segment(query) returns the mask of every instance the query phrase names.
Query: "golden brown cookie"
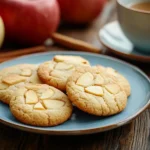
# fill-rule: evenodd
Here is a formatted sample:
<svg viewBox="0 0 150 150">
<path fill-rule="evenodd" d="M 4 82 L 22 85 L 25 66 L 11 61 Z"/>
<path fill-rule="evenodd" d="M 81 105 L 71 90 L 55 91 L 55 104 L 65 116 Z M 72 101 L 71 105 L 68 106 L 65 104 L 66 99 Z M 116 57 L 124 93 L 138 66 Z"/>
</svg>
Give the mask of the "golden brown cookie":
<svg viewBox="0 0 150 150">
<path fill-rule="evenodd" d="M 131 88 L 129 83 L 127 79 L 122 75 L 112 68 L 109 67 L 97 66 L 98 67 L 101 69 L 103 70 L 101 71 L 105 71 L 110 74 L 116 77 L 118 80 L 117 80 L 119 85 L 120 85 L 122 89 L 126 92 L 126 93 L 128 97 L 131 93 Z"/>
<path fill-rule="evenodd" d="M 116 77 L 109 74 L 105 71 L 103 71 L 98 67 L 81 67 L 77 68 L 75 73 L 69 78 L 66 86 L 66 90 L 69 98 L 72 102 L 77 107 L 83 111 L 88 113 L 91 114 L 99 116 L 107 116 L 119 113 L 125 109 L 127 102 L 127 96 L 118 83 Z"/>
<path fill-rule="evenodd" d="M 54 126 L 62 123 L 69 119 L 72 113 L 72 105 L 68 98 L 64 93 L 57 89 L 51 86 L 49 86 L 45 84 L 25 84 L 20 86 L 18 90 L 19 90 L 11 100 L 10 103 L 10 109 L 15 118 L 22 122 L 26 124 L 37 126 Z"/>
<path fill-rule="evenodd" d="M 66 89 L 66 85 L 67 79 L 71 76 L 75 69 L 75 67 L 80 65 L 85 66 L 89 66 L 89 62 L 83 58 L 79 56 L 72 56 L 62 55 L 57 55 L 52 59 L 54 60 L 50 61 L 44 63 L 39 66 L 38 70 L 38 74 L 41 80 L 45 83 L 49 85 L 51 85 L 63 91 L 67 90 Z"/>
<path fill-rule="evenodd" d="M 6 68 L 0 71 L 0 100 L 5 103 L 9 104 L 10 97 L 11 97 L 15 90 L 14 86 L 12 89 L 12 85 L 15 85 L 22 82 L 35 83 L 41 83 L 41 82 L 37 74 L 37 67 L 36 65 L 28 64 L 21 64 L 19 65 L 18 65 Z"/>
</svg>

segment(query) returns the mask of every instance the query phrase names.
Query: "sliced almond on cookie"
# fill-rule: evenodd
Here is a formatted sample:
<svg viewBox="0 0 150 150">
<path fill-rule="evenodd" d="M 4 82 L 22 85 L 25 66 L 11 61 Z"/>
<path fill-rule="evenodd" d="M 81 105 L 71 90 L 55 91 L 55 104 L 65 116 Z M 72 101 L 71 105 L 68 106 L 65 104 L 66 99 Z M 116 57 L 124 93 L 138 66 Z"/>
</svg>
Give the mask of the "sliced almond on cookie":
<svg viewBox="0 0 150 150">
<path fill-rule="evenodd" d="M 33 74 L 32 73 L 31 69 L 22 69 L 21 73 L 20 74 L 21 76 L 25 76 L 29 77 Z"/>
<path fill-rule="evenodd" d="M 54 61 L 58 62 L 62 62 L 66 60 L 67 58 L 67 56 L 56 55 L 53 59 L 54 59 Z"/>
<path fill-rule="evenodd" d="M 103 77 L 99 74 L 98 74 L 95 79 L 94 82 L 95 85 L 103 85 L 104 83 L 104 81 Z"/>
<path fill-rule="evenodd" d="M 74 87 L 76 90 L 84 92 L 84 87 L 78 85 L 74 85 Z"/>
<path fill-rule="evenodd" d="M 45 110 L 45 109 L 41 103 L 39 101 L 38 103 L 34 105 L 34 109 L 39 110 Z"/>
<path fill-rule="evenodd" d="M 53 96 L 54 92 L 53 90 L 49 89 L 45 91 L 41 94 L 40 99 L 42 100 L 47 99 Z"/>
<path fill-rule="evenodd" d="M 89 66 L 89 62 L 82 58 L 83 57 L 77 56 L 68 56 L 64 55 L 66 56 L 58 55 L 53 58 L 55 62 L 65 62 L 65 61 L 69 62 L 73 64 L 88 64 Z"/>
<path fill-rule="evenodd" d="M 90 86 L 86 88 L 85 87 L 85 91 L 91 94 L 93 94 L 97 96 L 103 96 L 103 88 L 99 86 Z"/>
<path fill-rule="evenodd" d="M 117 94 L 120 90 L 120 87 L 116 84 L 107 84 L 109 85 L 105 85 L 106 90 L 113 94 Z"/>
<path fill-rule="evenodd" d="M 36 93 L 32 90 L 28 90 L 30 91 L 27 91 L 25 95 L 26 99 L 26 103 L 29 104 L 34 104 L 38 102 L 38 98 Z"/>
<path fill-rule="evenodd" d="M 25 86 L 28 90 L 38 90 L 38 89 L 43 87 L 41 86 L 45 86 L 47 85 L 41 84 L 36 84 L 26 83 Z M 48 85 L 46 86 L 48 87 Z"/>
<path fill-rule="evenodd" d="M 85 87 L 92 85 L 94 81 L 93 82 L 94 77 L 93 76 L 90 72 L 87 72 L 85 73 L 81 76 L 79 78 L 76 83 L 78 85 Z"/>
<path fill-rule="evenodd" d="M 62 63 L 58 63 L 55 67 L 55 69 L 62 70 L 69 70 L 74 68 L 74 66 L 70 64 L 64 63 L 60 62 Z"/>
<path fill-rule="evenodd" d="M 115 76 L 117 75 L 117 71 L 112 68 L 108 67 L 107 69 L 106 67 L 106 71 L 111 74 Z"/>
<path fill-rule="evenodd" d="M 3 78 L 2 79 L 3 82 L 10 85 L 16 84 L 22 82 L 23 82 L 28 78 L 24 77 L 23 77 L 19 75 L 15 74 L 11 74 L 7 76 L 6 76 Z"/>
<path fill-rule="evenodd" d="M 29 79 L 29 83 L 35 83 L 33 84 L 41 83 L 41 82 L 38 76 L 36 70 Z"/>
<path fill-rule="evenodd" d="M 57 100 L 43 100 L 43 102 L 44 106 L 48 109 L 56 109 L 62 107 L 64 104 L 64 102 Z"/>
<path fill-rule="evenodd" d="M 57 55 L 53 58 L 55 62 L 59 62 L 70 61 L 70 62 L 74 61 L 74 59 L 78 56 L 73 56 L 61 55 Z"/>
</svg>

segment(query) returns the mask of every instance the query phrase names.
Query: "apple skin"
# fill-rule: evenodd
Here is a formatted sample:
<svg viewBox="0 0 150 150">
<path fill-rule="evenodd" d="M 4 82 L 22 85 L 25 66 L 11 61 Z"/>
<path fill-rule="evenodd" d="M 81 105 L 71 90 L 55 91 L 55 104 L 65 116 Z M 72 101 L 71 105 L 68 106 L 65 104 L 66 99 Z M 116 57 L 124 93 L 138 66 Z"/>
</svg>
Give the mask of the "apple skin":
<svg viewBox="0 0 150 150">
<path fill-rule="evenodd" d="M 60 13 L 59 6 L 56 0 L 4 0 L 0 1 L 0 15 L 4 21 L 6 34 L 6 40 L 17 43 L 19 44 L 28 46 L 42 44 L 50 35 L 51 34 L 56 31 L 57 28 L 60 21 Z"/>
<path fill-rule="evenodd" d="M 0 49 L 4 41 L 5 33 L 5 29 L 3 21 L 1 17 L 0 18 Z"/>
<path fill-rule="evenodd" d="M 64 21 L 69 23 L 76 24 L 84 24 L 88 23 L 92 21 L 99 15 L 103 8 L 106 1 L 107 0 L 57 0 L 59 4 L 61 12 L 61 16 Z"/>
</svg>

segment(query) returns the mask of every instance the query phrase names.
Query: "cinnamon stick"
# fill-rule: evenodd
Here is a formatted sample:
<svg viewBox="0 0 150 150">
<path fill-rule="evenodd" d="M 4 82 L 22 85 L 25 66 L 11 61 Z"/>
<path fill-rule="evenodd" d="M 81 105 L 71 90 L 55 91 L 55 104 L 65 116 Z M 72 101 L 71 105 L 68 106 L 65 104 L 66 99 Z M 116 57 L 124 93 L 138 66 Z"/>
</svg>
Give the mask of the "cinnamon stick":
<svg viewBox="0 0 150 150">
<path fill-rule="evenodd" d="M 17 57 L 3 57 L 5 58 L 0 58 L 0 63 L 5 61 L 9 61 L 8 60 L 16 58 Z M 19 56 L 18 55 L 18 57 L 19 57 Z"/>
<path fill-rule="evenodd" d="M 51 37 L 53 41 L 61 45 L 74 50 L 84 51 L 96 53 L 100 53 L 101 51 L 100 49 L 93 46 L 94 45 L 89 44 L 86 42 L 76 39 L 70 37 L 57 33 L 53 33 Z"/>
<path fill-rule="evenodd" d="M 14 50 L 7 52 L 0 52 L 0 58 L 5 58 L 3 59 L 8 58 L 15 57 L 23 55 L 32 54 L 33 53 L 46 51 L 46 47 L 44 46 L 36 46 L 38 47 L 34 47 L 22 49 Z"/>
<path fill-rule="evenodd" d="M 91 52 L 98 53 L 102 52 L 101 51 L 101 50 L 95 47 L 94 46 L 83 41 L 72 38 L 58 33 L 53 33 L 53 35 L 51 37 L 54 42 L 59 43 L 59 44 L 75 50 Z M 6 60 L 14 58 L 20 56 L 34 53 L 47 51 L 46 46 L 42 45 L 44 46 L 39 46 L 28 48 L 16 50 L 14 50 L 7 52 L 0 52 L 0 62 L 6 61 Z"/>
</svg>

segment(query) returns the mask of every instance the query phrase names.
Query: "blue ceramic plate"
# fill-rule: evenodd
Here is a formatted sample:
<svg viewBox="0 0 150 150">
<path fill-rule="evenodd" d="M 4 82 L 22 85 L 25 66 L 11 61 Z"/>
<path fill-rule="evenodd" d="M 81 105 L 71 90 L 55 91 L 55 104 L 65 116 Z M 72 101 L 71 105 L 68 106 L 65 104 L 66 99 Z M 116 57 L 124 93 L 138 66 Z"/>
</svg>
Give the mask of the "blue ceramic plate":
<svg viewBox="0 0 150 150">
<path fill-rule="evenodd" d="M 90 115 L 87 114 L 75 108 L 72 116 L 71 119 L 66 122 L 65 123 L 58 126 L 52 127 L 38 127 L 27 125 L 24 124 L 16 120 L 12 115 L 10 111 L 8 106 L 2 103 L 0 103 L 0 122 L 15 128 L 32 132 L 47 134 L 64 135 L 73 135 L 86 134 L 100 132 L 116 128 L 127 123 L 132 120 L 136 117 L 147 108 L 150 102 L 150 81 L 146 75 L 140 70 L 137 68 L 122 61 L 106 56 L 96 54 L 77 52 L 48 52 L 50 53 L 46 53 L 30 55 L 16 59 L 0 64 L 0 69 L 13 65 L 24 63 L 39 64 L 45 61 L 52 59 L 53 56 L 57 54 L 62 55 L 79 55 L 85 58 L 90 61 L 92 65 L 96 65 L 99 64 L 112 67 L 117 70 L 126 77 L 129 81 L 131 85 L 132 92 L 130 97 L 129 97 L 127 106 L 125 110 L 119 114 L 113 116 L 107 117 L 98 117 Z"/>
<path fill-rule="evenodd" d="M 134 46 L 127 38 L 124 34 L 119 25 L 118 21 L 114 21 L 114 22 L 109 23 L 102 28 L 99 32 L 99 37 L 102 44 L 108 48 L 113 52 L 119 55 L 127 58 L 136 60 L 144 62 L 150 62 L 150 54 L 142 53 L 137 50 Z"/>
</svg>

